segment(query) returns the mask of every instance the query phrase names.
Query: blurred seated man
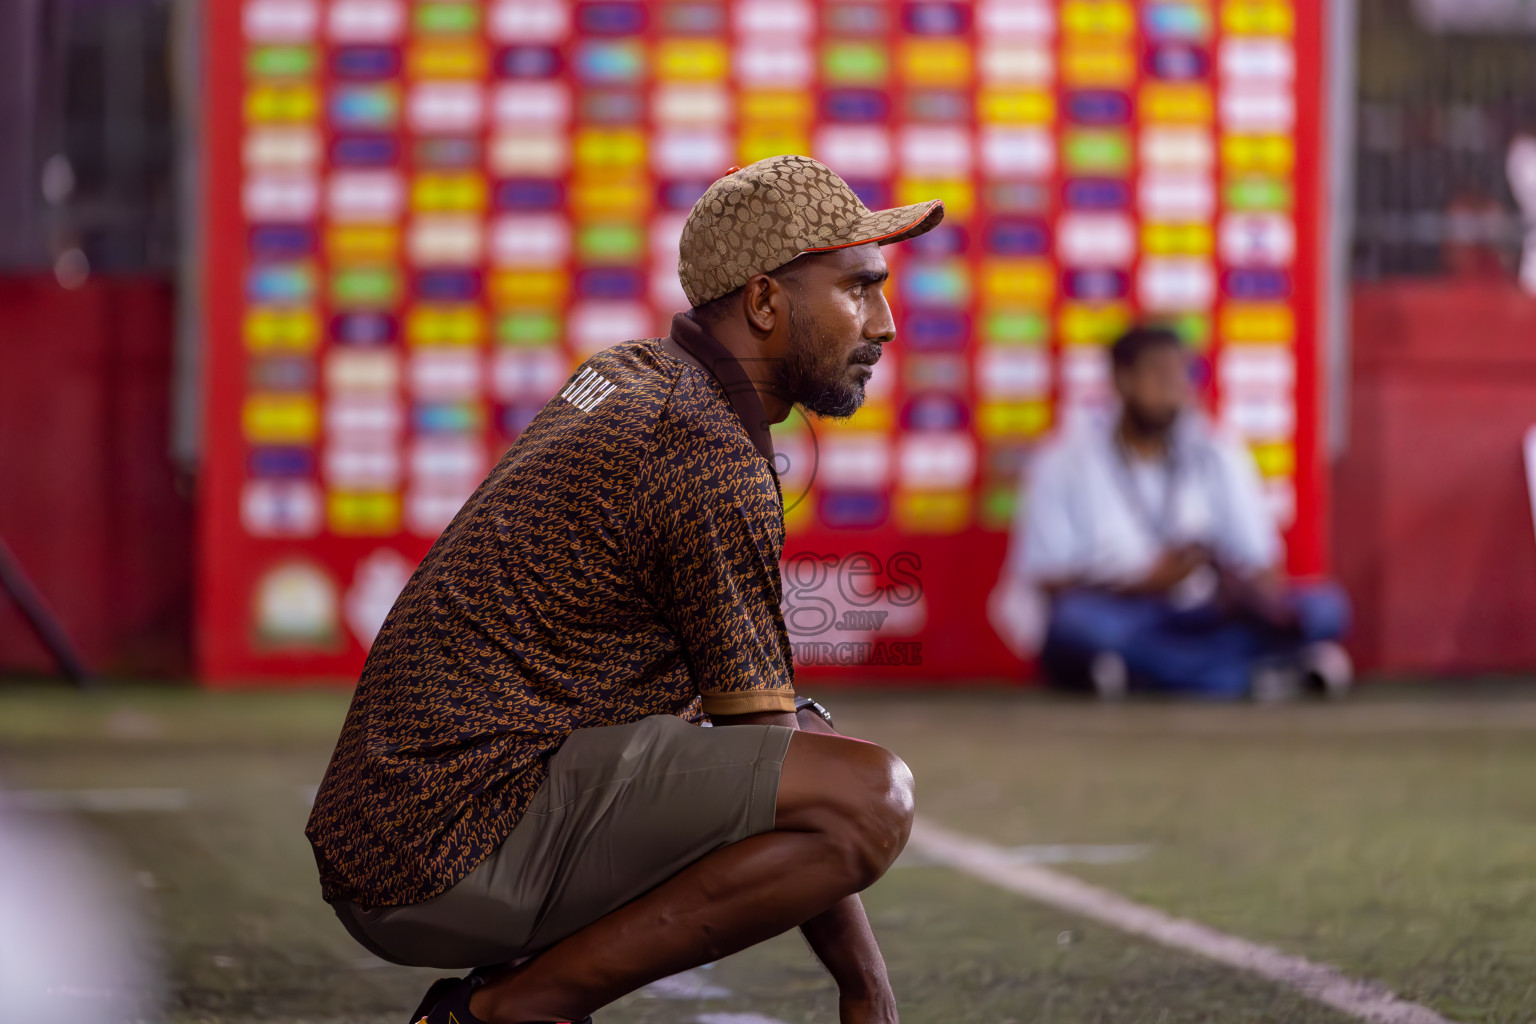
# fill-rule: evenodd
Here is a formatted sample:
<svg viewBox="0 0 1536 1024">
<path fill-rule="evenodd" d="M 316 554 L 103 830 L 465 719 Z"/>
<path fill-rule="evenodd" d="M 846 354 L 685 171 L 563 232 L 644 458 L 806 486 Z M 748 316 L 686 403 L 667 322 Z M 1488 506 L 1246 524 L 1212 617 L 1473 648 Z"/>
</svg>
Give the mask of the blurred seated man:
<svg viewBox="0 0 1536 1024">
<path fill-rule="evenodd" d="M 1112 416 L 1068 429 L 1042 449 L 1031 468 L 1022 525 L 1022 573 L 1049 598 L 1048 624 L 1039 661 L 1052 682 L 1069 687 L 1090 686 L 1106 697 L 1120 696 L 1129 687 L 1215 698 L 1279 699 L 1307 687 L 1334 695 L 1348 688 L 1349 660 L 1334 641 L 1347 628 L 1348 602 L 1335 584 L 1291 585 L 1281 576 L 1282 545 L 1251 456 L 1241 443 L 1220 433 L 1194 408 L 1187 357 L 1176 333 L 1157 327 L 1136 327 L 1111 347 L 1113 381 L 1120 403 Z"/>
</svg>

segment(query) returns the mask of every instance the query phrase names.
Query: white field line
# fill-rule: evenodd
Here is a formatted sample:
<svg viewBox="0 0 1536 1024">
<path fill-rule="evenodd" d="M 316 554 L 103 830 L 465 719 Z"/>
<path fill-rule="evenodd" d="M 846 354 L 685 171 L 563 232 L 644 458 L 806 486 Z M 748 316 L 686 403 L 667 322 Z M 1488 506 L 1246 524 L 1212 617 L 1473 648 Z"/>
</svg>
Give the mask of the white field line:
<svg viewBox="0 0 1536 1024">
<path fill-rule="evenodd" d="M 727 998 L 732 994 L 730 990 L 710 982 L 704 974 L 694 969 L 675 975 L 663 978 L 644 987 L 640 992 L 644 995 L 657 998 L 687 1000 L 688 999 L 710 999 Z"/>
<path fill-rule="evenodd" d="M 1348 978 L 1334 968 L 1217 931 L 1199 923 L 1170 915 L 1037 864 L 1023 863 L 1008 851 L 919 819 L 912 830 L 911 844 L 924 854 L 955 869 L 1050 906 L 1264 977 L 1324 1004 L 1372 1024 L 1453 1024 L 1428 1007 L 1402 999 L 1380 984 Z"/>
<path fill-rule="evenodd" d="M 1144 844 L 1101 845 L 1097 844 L 1050 844 L 1046 845 L 1028 845 L 1001 849 L 999 853 L 1014 863 L 1039 864 L 1121 864 L 1143 859 L 1151 853 L 1151 846 Z M 946 862 L 929 857 L 922 851 L 909 846 L 895 862 L 892 869 L 938 866 L 949 866 Z"/>
<path fill-rule="evenodd" d="M 1082 844 L 1051 844 L 1047 845 L 1030 845 L 1008 848 L 1001 851 L 1015 863 L 1038 864 L 1115 864 L 1132 862 L 1146 858 L 1151 853 L 1151 846 L 1144 844 L 1105 845 Z"/>
</svg>

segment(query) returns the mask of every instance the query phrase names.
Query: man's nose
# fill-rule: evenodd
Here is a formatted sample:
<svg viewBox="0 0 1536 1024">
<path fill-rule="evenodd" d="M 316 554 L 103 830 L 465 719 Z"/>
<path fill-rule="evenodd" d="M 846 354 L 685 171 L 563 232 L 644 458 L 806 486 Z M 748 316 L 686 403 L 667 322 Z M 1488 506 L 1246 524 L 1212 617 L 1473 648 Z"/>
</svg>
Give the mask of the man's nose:
<svg viewBox="0 0 1536 1024">
<path fill-rule="evenodd" d="M 896 335 L 896 329 L 892 312 L 888 303 L 882 295 L 878 308 L 865 326 L 864 335 L 866 340 L 880 344 L 893 342 Z"/>
</svg>

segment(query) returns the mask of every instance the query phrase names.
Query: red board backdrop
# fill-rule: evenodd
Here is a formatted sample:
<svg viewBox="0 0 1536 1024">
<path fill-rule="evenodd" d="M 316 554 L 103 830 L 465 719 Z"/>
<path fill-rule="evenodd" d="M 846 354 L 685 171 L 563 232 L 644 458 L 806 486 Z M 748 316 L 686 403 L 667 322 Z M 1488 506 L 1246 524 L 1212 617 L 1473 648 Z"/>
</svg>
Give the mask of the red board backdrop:
<svg viewBox="0 0 1536 1024">
<path fill-rule="evenodd" d="M 1536 301 L 1510 281 L 1465 279 L 1361 285 L 1353 294 L 1353 352 L 1349 451 L 1336 467 L 1337 570 L 1356 601 L 1358 612 L 1351 648 L 1361 669 L 1386 673 L 1432 675 L 1529 671 L 1536 658 L 1536 552 L 1523 440 L 1536 421 L 1536 353 L 1529 342 L 1536 327 Z"/>
<path fill-rule="evenodd" d="M 157 279 L 93 277 L 77 290 L 65 290 L 51 274 L 0 278 L 0 479 L 0 534 L 92 671 L 103 674 L 184 676 L 189 670 L 193 506 L 180 485 L 165 442 L 170 430 L 174 293 L 168 283 Z M 9 596 L 0 595 L 0 672 L 50 673 L 58 668 Z"/>
<path fill-rule="evenodd" d="M 355 678 L 374 630 L 409 572 L 473 486 L 590 351 L 657 331 L 684 302 L 675 279 L 676 238 L 691 202 L 725 168 L 780 152 L 807 152 L 832 165 L 872 207 L 943 197 L 949 214 L 939 231 L 889 251 L 899 332 L 858 415 L 846 423 L 790 421 L 775 430 L 787 500 L 786 610 L 802 670 L 867 680 L 998 677 L 1022 672 L 985 617 L 1015 511 L 1019 471 L 1053 425 L 1106 401 L 1104 344 L 1138 315 L 1173 321 L 1197 350 L 1215 412 L 1250 440 L 1286 529 L 1292 571 L 1324 567 L 1318 413 L 1321 38 L 1317 0 L 1006 0 L 882 3 L 793 0 L 245 0 L 208 9 L 206 459 L 201 492 L 198 663 L 209 683 Z"/>
</svg>

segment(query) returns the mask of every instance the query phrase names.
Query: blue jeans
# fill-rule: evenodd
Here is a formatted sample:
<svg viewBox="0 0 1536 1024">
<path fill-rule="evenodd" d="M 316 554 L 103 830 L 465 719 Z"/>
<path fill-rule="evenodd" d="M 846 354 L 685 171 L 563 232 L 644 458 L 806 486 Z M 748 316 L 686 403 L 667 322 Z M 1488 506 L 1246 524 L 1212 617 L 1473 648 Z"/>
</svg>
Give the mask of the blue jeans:
<svg viewBox="0 0 1536 1024">
<path fill-rule="evenodd" d="M 1350 608 L 1347 596 L 1336 583 L 1294 585 L 1287 596 L 1297 614 L 1298 628 L 1286 631 L 1253 619 L 1229 615 L 1211 605 L 1183 611 L 1156 596 L 1126 596 L 1088 589 L 1064 591 L 1053 599 L 1049 628 L 1040 659 L 1042 668 L 1055 682 L 1072 685 L 1086 681 L 1089 662 L 1100 652 L 1115 652 L 1125 660 L 1133 686 L 1218 699 L 1239 699 L 1248 693 L 1252 668 L 1262 659 L 1293 659 L 1307 643 L 1340 638 L 1349 628 Z"/>
</svg>

